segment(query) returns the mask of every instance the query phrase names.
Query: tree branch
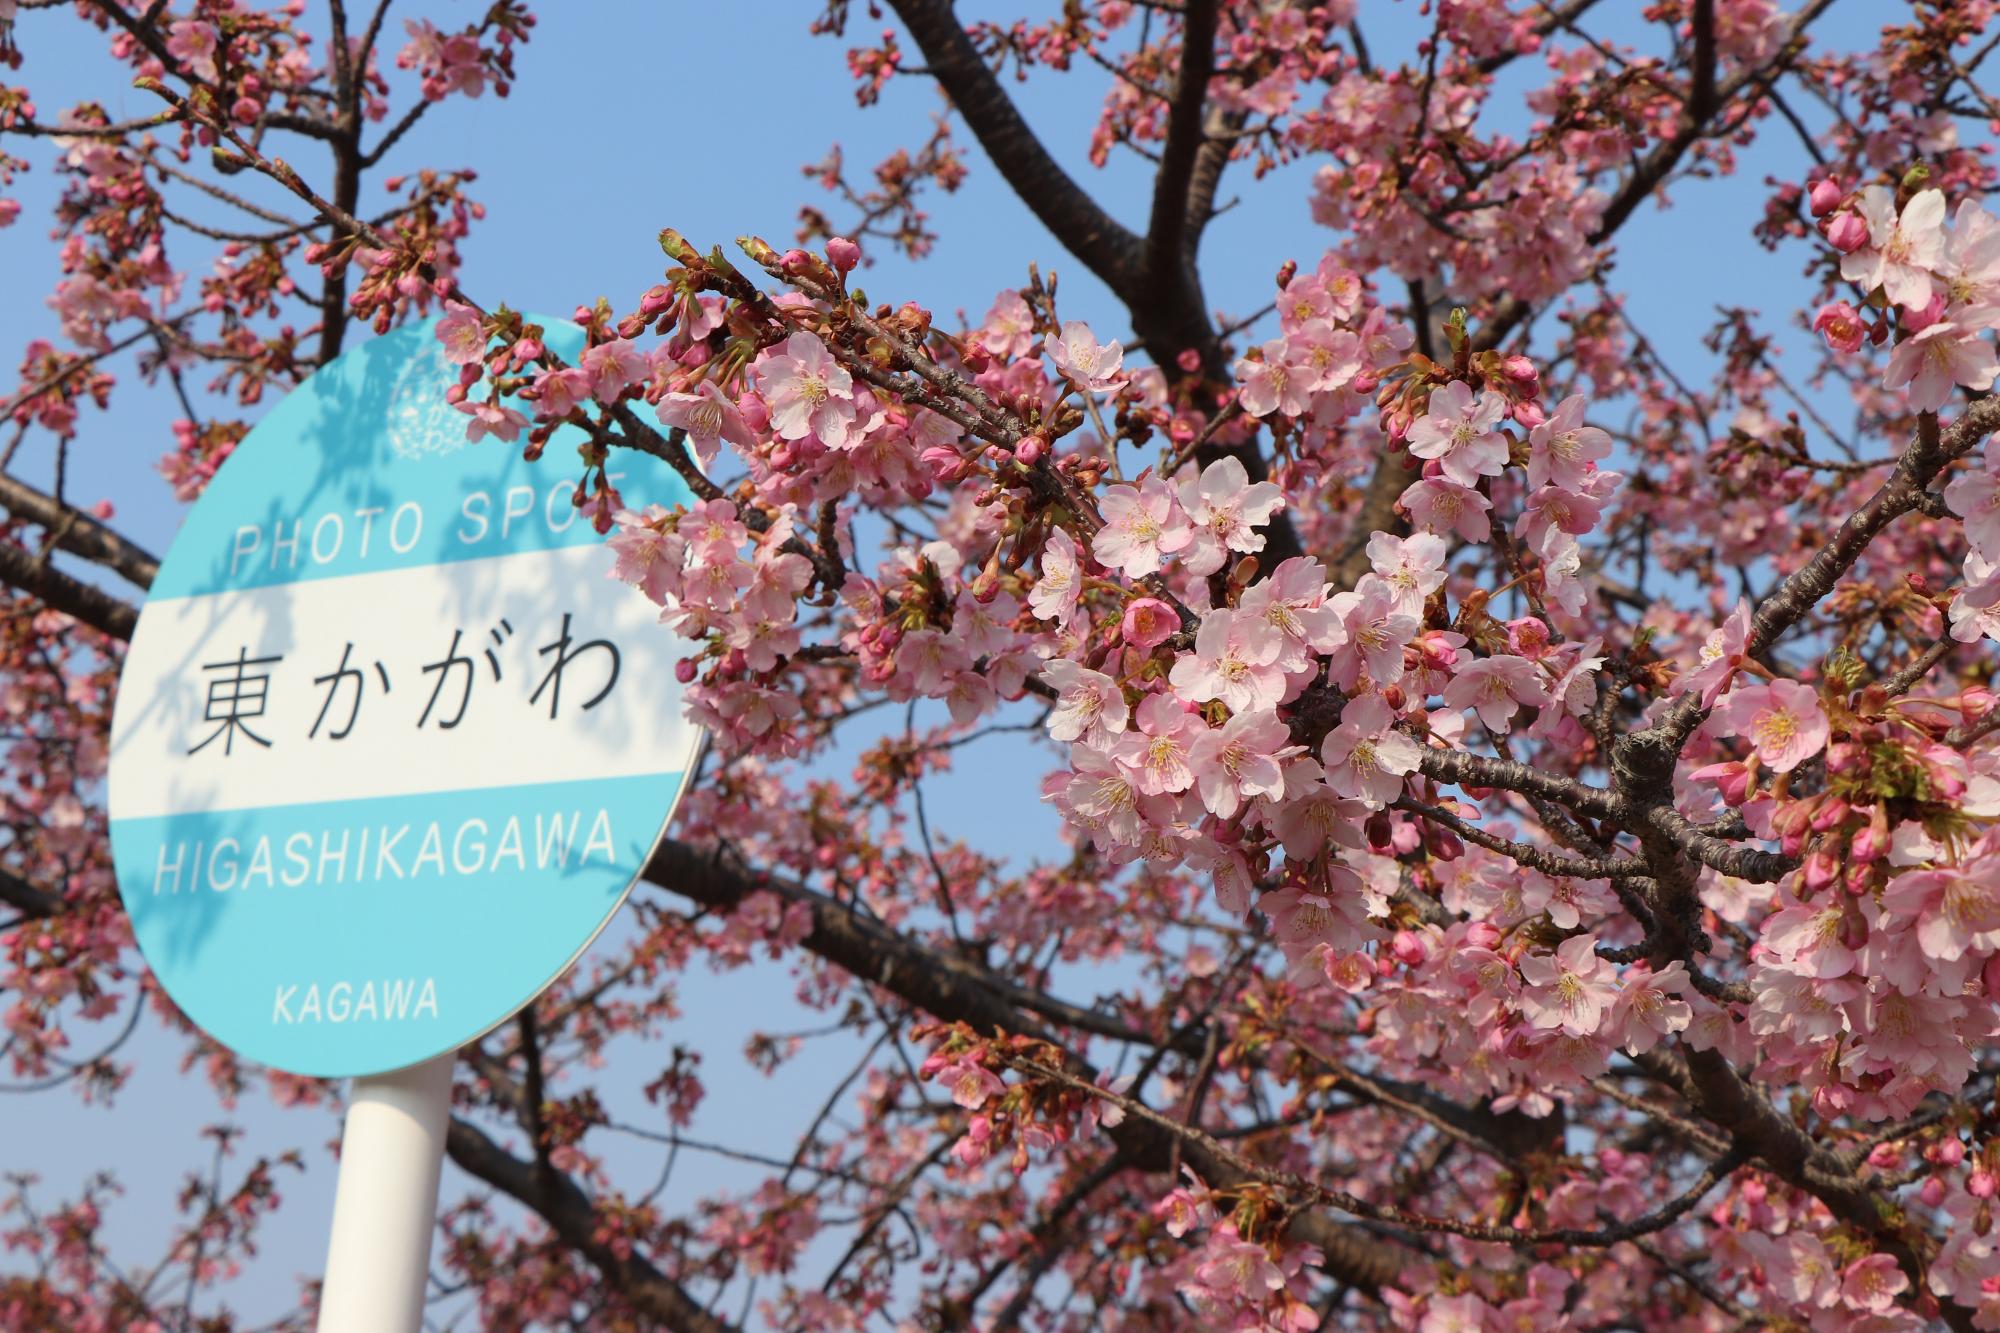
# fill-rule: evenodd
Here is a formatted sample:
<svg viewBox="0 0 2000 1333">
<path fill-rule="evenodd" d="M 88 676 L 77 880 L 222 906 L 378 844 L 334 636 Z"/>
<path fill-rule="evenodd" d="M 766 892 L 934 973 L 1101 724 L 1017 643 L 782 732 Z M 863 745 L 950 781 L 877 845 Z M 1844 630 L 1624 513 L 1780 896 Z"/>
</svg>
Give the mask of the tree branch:
<svg viewBox="0 0 2000 1333">
<path fill-rule="evenodd" d="M 1137 272 L 1142 243 L 1131 231 L 1115 220 L 1055 161 L 1019 113 L 946 0 L 890 0 L 893 8 L 923 53 L 926 64 L 1009 185 L 1058 241 L 1116 291 L 1128 289 Z"/>
<path fill-rule="evenodd" d="M 1183 21 L 1181 56 L 1177 82 L 1168 117 L 1166 136 L 1156 177 L 1145 244 L 1147 277 L 1158 284 L 1179 281 L 1182 268 L 1193 260 L 1188 251 L 1190 190 L 1199 154 L 1203 146 L 1208 85 L 1215 69 L 1216 0 L 1189 0 Z"/>
<path fill-rule="evenodd" d="M 0 540 L 0 581 L 33 596 L 53 610 L 59 611 L 116 639 L 129 640 L 136 625 L 138 612 L 134 606 L 71 576 L 12 541 Z"/>
<path fill-rule="evenodd" d="M 601 1229 L 593 1202 L 567 1173 L 541 1171 L 532 1163 L 515 1158 L 470 1122 L 454 1116 L 448 1128 L 447 1151 L 452 1161 L 471 1175 L 502 1191 L 542 1217 L 564 1243 L 586 1257 L 624 1301 L 663 1327 L 685 1333 L 731 1333 L 732 1326 L 710 1314 L 676 1282 L 633 1250 L 620 1256 Z"/>
</svg>

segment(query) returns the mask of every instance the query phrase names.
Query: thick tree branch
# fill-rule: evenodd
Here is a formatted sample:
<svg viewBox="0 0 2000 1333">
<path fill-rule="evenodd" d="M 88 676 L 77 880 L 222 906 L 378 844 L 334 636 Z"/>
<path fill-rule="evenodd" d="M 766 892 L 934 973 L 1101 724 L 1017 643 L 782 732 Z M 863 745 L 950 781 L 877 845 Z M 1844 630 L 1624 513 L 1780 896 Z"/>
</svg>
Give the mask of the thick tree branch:
<svg viewBox="0 0 2000 1333">
<path fill-rule="evenodd" d="M 149 588 L 158 570 L 158 560 L 152 554 L 90 516 L 7 474 L 0 473 L 0 504 L 17 518 L 48 530 L 58 548 L 109 568 L 140 588 Z"/>
<path fill-rule="evenodd" d="M 1176 88 L 1169 111 L 1166 136 L 1155 181 L 1145 246 L 1147 278 L 1160 283 L 1179 281 L 1182 268 L 1193 259 L 1188 252 L 1190 189 L 1204 138 L 1209 81 L 1214 71 L 1218 0 L 1189 0 L 1183 19 L 1181 58 Z"/>
<path fill-rule="evenodd" d="M 1128 289 L 1138 270 L 1142 242 L 1107 213 L 1050 155 L 1000 84 L 946 0 L 890 0 L 893 8 L 923 53 L 926 64 L 1009 185 L 1057 240 L 1115 290 Z"/>
<path fill-rule="evenodd" d="M 137 622 L 136 607 L 71 576 L 12 541 L 0 540 L 0 581 L 33 596 L 55 611 L 59 611 L 116 639 L 129 640 Z"/>
</svg>

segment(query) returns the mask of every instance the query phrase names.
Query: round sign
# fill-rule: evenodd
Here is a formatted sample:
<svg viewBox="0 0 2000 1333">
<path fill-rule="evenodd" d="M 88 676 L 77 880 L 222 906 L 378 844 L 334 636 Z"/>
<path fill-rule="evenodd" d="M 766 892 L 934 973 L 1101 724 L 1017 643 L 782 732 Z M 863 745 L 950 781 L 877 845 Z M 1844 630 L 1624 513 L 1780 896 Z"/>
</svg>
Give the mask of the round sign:
<svg viewBox="0 0 2000 1333">
<path fill-rule="evenodd" d="M 577 475 L 560 464 L 584 432 L 563 426 L 538 465 L 496 440 L 467 444 L 464 417 L 445 397 L 458 376 L 428 324 L 394 331 L 337 358 L 291 392 L 249 433 L 190 512 L 151 589 L 124 666 L 113 724 L 109 812 L 120 889 L 143 955 L 183 1013 L 236 1053 L 294 1074 L 344 1076 L 388 1072 L 456 1049 L 513 1015 L 574 961 L 615 911 L 659 840 L 698 753 L 701 731 L 685 718 L 673 668 L 680 649 L 645 598 L 610 577 L 613 555 L 571 499 Z M 690 499 L 682 478 L 652 456 L 621 451 L 610 474 L 625 495 L 670 506 Z M 544 320 L 547 346 L 574 363 L 584 339 L 576 325 Z"/>
</svg>

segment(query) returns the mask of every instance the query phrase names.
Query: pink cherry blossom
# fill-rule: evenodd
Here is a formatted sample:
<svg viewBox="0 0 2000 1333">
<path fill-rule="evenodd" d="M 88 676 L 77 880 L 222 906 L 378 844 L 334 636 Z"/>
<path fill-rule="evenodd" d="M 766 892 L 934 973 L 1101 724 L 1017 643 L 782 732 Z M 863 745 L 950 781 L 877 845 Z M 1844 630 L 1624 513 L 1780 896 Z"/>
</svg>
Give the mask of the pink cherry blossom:
<svg viewBox="0 0 2000 1333">
<path fill-rule="evenodd" d="M 1210 812 L 1225 820 L 1233 817 L 1247 799 L 1259 796 L 1276 797 L 1284 791 L 1284 774 L 1279 760 L 1292 751 L 1288 728 L 1269 710 L 1255 710 L 1236 714 L 1219 728 L 1211 728 L 1198 735 L 1187 760 L 1203 803 Z"/>
<path fill-rule="evenodd" d="M 1829 346 L 1840 352 L 1851 354 L 1860 350 L 1867 332 L 1859 314 L 1849 302 L 1842 301 L 1828 303 L 1820 308 L 1813 320 L 1813 328 L 1824 336 Z"/>
<path fill-rule="evenodd" d="M 1868 228 L 1868 245 L 1842 257 L 1841 276 L 1868 291 L 1881 287 L 1890 301 L 1911 310 L 1922 310 L 1931 300 L 1933 288 L 1932 271 L 1943 257 L 1945 201 L 1941 190 L 1926 189 L 1914 195 L 1898 217 L 1892 192 L 1886 187 L 1874 184 L 1862 190 L 1858 209 Z"/>
<path fill-rule="evenodd" d="M 1902 1271 L 1894 1257 L 1885 1253 L 1876 1253 L 1849 1265 L 1843 1274 L 1840 1288 L 1842 1298 L 1850 1307 L 1880 1314 L 1893 1308 L 1897 1296 L 1909 1287 L 1909 1279 Z"/>
<path fill-rule="evenodd" d="M 1342 797 L 1363 799 L 1372 809 L 1387 805 L 1402 795 L 1403 777 L 1417 768 L 1423 751 L 1416 741 L 1394 730 L 1395 715 L 1378 693 L 1351 698 L 1343 711 L 1340 725 L 1329 733 L 1321 749 L 1328 786 Z"/>
<path fill-rule="evenodd" d="M 1574 491 L 1581 489 L 1592 466 L 1611 452 L 1611 441 L 1607 432 L 1584 423 L 1585 401 L 1582 395 L 1571 395 L 1561 401 L 1547 420 L 1531 429 L 1527 474 L 1529 487 L 1536 488 L 1553 485 Z"/>
<path fill-rule="evenodd" d="M 1088 744 L 1104 736 L 1124 732 L 1130 716 L 1130 707 L 1115 681 L 1101 673 L 1084 668 L 1067 659 L 1055 659 L 1043 668 L 1043 679 L 1058 692 L 1058 701 L 1048 720 L 1049 735 L 1057 741 L 1081 741 Z"/>
<path fill-rule="evenodd" d="M 1263 550 L 1266 538 L 1256 530 L 1284 505 L 1283 493 L 1275 483 L 1264 481 L 1251 484 L 1243 462 L 1231 455 L 1206 466 L 1198 477 L 1181 483 L 1179 490 L 1181 504 L 1194 529 L 1180 560 L 1191 574 L 1206 575 L 1221 569 L 1231 552 L 1252 553 Z"/>
<path fill-rule="evenodd" d="M 1446 576 L 1444 566 L 1448 548 L 1444 540 L 1429 532 L 1421 532 L 1405 538 L 1379 532 L 1371 535 L 1366 550 L 1373 572 L 1371 577 L 1381 580 L 1392 590 L 1399 611 L 1412 615 L 1419 615 L 1427 598 L 1444 584 Z"/>
<path fill-rule="evenodd" d="M 1336 594 L 1328 602 L 1328 607 L 1339 619 L 1343 635 L 1329 656 L 1329 679 L 1342 690 L 1353 692 L 1364 674 L 1377 687 L 1394 684 L 1403 676 L 1404 649 L 1421 625 L 1417 617 L 1400 609 L 1399 599 L 1386 584 L 1380 583 L 1364 589 Z"/>
<path fill-rule="evenodd" d="M 1190 788 L 1195 778 L 1188 759 L 1195 739 L 1206 732 L 1206 726 L 1176 698 L 1167 694 L 1152 694 L 1142 701 L 1134 716 L 1134 727 L 1119 755 L 1135 773 L 1135 784 L 1143 795 L 1175 794 Z"/>
<path fill-rule="evenodd" d="M 1158 478 L 1148 477 L 1135 487 L 1122 485 L 1109 488 L 1099 502 L 1104 524 L 1092 538 L 1092 552 L 1103 565 L 1137 578 L 1159 572 L 1167 556 L 1184 549 L 1195 535 L 1179 505 L 1173 488 Z"/>
<path fill-rule="evenodd" d="M 1748 601 L 1740 601 L 1732 613 L 1714 630 L 1708 634 L 1698 651 L 1696 667 L 1677 676 L 1671 689 L 1676 694 L 1698 689 L 1702 708 L 1711 708 L 1748 659 L 1744 648 L 1751 630 L 1752 615 Z"/>
<path fill-rule="evenodd" d="M 1505 467 L 1509 450 L 1504 436 L 1495 429 L 1507 412 L 1505 399 L 1489 391 L 1481 391 L 1476 398 L 1470 386 L 1456 380 L 1432 392 L 1427 413 L 1412 424 L 1408 438 L 1409 451 L 1418 458 L 1439 460 L 1446 478 L 1463 486 L 1473 486 L 1482 476 L 1497 476 Z"/>
<path fill-rule="evenodd" d="M 840 366 L 817 336 L 803 331 L 790 334 L 779 351 L 767 351 L 752 368 L 759 390 L 768 405 L 771 425 L 779 437 L 791 441 L 813 436 L 832 449 L 847 447 L 856 415 L 852 376 Z"/>
<path fill-rule="evenodd" d="M 488 340 L 477 312 L 463 305 L 451 305 L 438 323 L 435 332 L 439 341 L 444 347 L 446 361 L 460 366 L 478 363 L 486 351 Z"/>
<path fill-rule="evenodd" d="M 1283 635 L 1267 621 L 1246 611 L 1217 610 L 1206 614 L 1197 632 L 1194 653 L 1177 661 L 1170 671 L 1170 684 L 1183 699 L 1196 703 L 1218 700 L 1233 712 L 1274 707 L 1286 694 L 1286 679 L 1278 658 L 1286 645 Z"/>
<path fill-rule="evenodd" d="M 746 451 L 755 449 L 755 437 L 735 404 L 710 381 L 703 380 L 694 393 L 672 392 L 662 398 L 655 409 L 661 424 L 685 431 L 703 468 L 712 466 L 721 443 L 726 442 Z"/>
<path fill-rule="evenodd" d="M 580 368 L 588 378 L 591 395 L 602 401 L 615 401 L 625 387 L 646 382 L 650 369 L 645 357 L 629 339 L 615 339 L 589 347 L 582 355 Z"/>
<path fill-rule="evenodd" d="M 1444 477 L 1427 477 L 1414 483 L 1402 493 L 1398 503 L 1409 513 L 1412 522 L 1423 532 L 1433 534 L 1452 534 L 1466 541 L 1483 543 L 1491 537 L 1491 524 L 1488 515 L 1492 508 L 1492 502 L 1477 490 Z"/>
<path fill-rule="evenodd" d="M 1309 557 L 1295 557 L 1280 564 L 1269 577 L 1256 583 L 1245 593 L 1238 606 L 1240 615 L 1265 622 L 1280 638 L 1276 665 L 1287 674 L 1310 670 L 1314 656 L 1337 648 L 1345 638 L 1345 628 L 1338 614 L 1327 604 L 1328 585 L 1324 566 Z"/>
<path fill-rule="evenodd" d="M 1235 369 L 1241 386 L 1239 394 L 1244 410 L 1254 417 L 1266 417 L 1277 411 L 1293 417 L 1303 415 L 1309 409 L 1311 392 L 1317 385 L 1320 374 L 1309 366 L 1295 362 L 1288 341 L 1279 339 L 1263 344 L 1261 360 L 1238 360 Z"/>
<path fill-rule="evenodd" d="M 2000 949 L 2000 884 L 1991 870 L 1982 868 L 1976 874 L 1952 869 L 1910 871 L 1892 880 L 1882 899 L 1884 908 L 1913 923 L 1919 945 L 1928 958 L 1954 963 L 1972 948 L 1984 953 Z"/>
<path fill-rule="evenodd" d="M 1180 617 L 1168 603 L 1152 597 L 1138 597 L 1127 603 L 1121 622 L 1121 633 L 1126 643 L 1142 650 L 1152 650 L 1181 629 Z"/>
<path fill-rule="evenodd" d="M 1957 385 L 1981 392 L 1991 387 L 2000 368 L 1991 339 L 1983 329 L 1961 327 L 1948 320 L 1938 320 L 1895 345 L 1882 381 L 1886 389 L 1907 388 L 1911 408 L 1920 411 L 1937 411 L 1949 401 Z"/>
<path fill-rule="evenodd" d="M 1028 604 L 1037 616 L 1067 626 L 1076 612 L 1086 573 L 1078 560 L 1078 548 L 1067 532 L 1059 528 L 1051 532 L 1044 545 L 1041 560 L 1041 576 L 1029 592 Z"/>
<path fill-rule="evenodd" d="M 1004 358 L 1016 358 L 1026 355 L 1033 346 L 1033 314 L 1019 291 L 1007 291 L 997 297 L 979 331 L 980 342 L 991 354 Z"/>
<path fill-rule="evenodd" d="M 528 426 L 528 419 L 518 411 L 493 401 L 480 401 L 468 400 L 458 404 L 458 410 L 467 414 L 470 419 L 467 429 L 467 440 L 476 443 L 490 434 L 507 443 L 518 441 L 521 431 Z"/>
<path fill-rule="evenodd" d="M 1044 348 L 1059 372 L 1079 387 L 1090 392 L 1103 392 L 1117 387 L 1123 352 L 1117 341 L 1100 344 L 1082 321 L 1068 321 L 1063 324 L 1060 335 L 1051 335 L 1044 340 Z"/>
<path fill-rule="evenodd" d="M 1618 996 L 1618 988 L 1610 979 L 1608 967 L 1596 952 L 1596 937 L 1588 933 L 1565 940 L 1553 954 L 1531 952 L 1520 960 L 1519 969 L 1526 986 L 1519 999 L 1522 1013 L 1533 1027 L 1559 1030 L 1572 1036 L 1589 1037 L 1601 1027 Z"/>
<path fill-rule="evenodd" d="M 1521 705 L 1534 707 L 1549 703 L 1549 695 L 1540 671 L 1533 663 L 1515 656 L 1497 656 L 1477 659 L 1462 666 L 1444 693 L 1444 700 L 1450 707 L 1474 711 L 1489 731 L 1502 734 L 1508 731 L 1514 714 Z"/>
<path fill-rule="evenodd" d="M 1825 747 L 1830 734 L 1829 724 L 1815 691 L 1801 683 L 1781 679 L 1766 685 L 1737 687 L 1719 701 L 1714 718 L 1719 734 L 1748 737 L 1764 767 L 1779 774 L 1790 771 Z"/>
</svg>

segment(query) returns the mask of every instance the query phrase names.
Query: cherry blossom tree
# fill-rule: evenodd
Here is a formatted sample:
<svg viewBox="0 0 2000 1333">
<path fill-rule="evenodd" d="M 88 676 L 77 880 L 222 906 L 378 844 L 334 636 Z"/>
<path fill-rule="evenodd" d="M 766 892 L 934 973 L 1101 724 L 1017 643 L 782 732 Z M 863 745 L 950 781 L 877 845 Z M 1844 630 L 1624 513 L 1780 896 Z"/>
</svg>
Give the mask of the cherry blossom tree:
<svg viewBox="0 0 2000 1333">
<path fill-rule="evenodd" d="M 903 79 L 936 84 L 951 115 L 869 174 L 829 157 L 793 247 L 660 232 L 663 277 L 646 292 L 577 293 L 589 350 L 565 364 L 497 285 L 461 283 L 460 247 L 480 214 L 465 172 L 414 172 L 372 213 L 362 190 L 389 147 L 532 73 L 533 16 L 504 0 L 457 32 L 387 11 L 219 0 L 0 0 L 0 185 L 26 169 L 60 173 L 61 339 L 24 348 L 4 445 L 54 444 L 54 488 L 1 476 L 5 770 L 5 1051 L 15 1076 L 108 1095 L 126 1075 L 111 1036 L 161 1026 L 222 1095 L 322 1103 L 336 1090 L 244 1065 L 180 1019 L 134 954 L 109 867 L 100 781 L 120 650 L 156 562 L 74 494 L 90 418 L 128 376 L 172 385 L 186 411 L 159 435 L 164 484 L 195 498 L 264 404 L 366 332 L 434 318 L 474 448 L 540 454 L 559 423 L 589 432 L 579 457 L 547 457 L 685 652 L 679 675 L 714 745 L 697 789 L 628 908 L 638 927 L 460 1059 L 438 1266 L 490 1327 L 1224 1329 L 1999 1328 L 2000 718 L 1991 686 L 2000 627 L 2000 367 L 1991 0 L 1657 0 L 1615 34 L 1597 0 L 1432 0 L 1414 46 L 1393 51 L 1357 0 L 1090 0 L 1009 22 L 956 15 L 947 0 L 829 1 L 814 28 L 844 49 L 863 106 Z M 711 1059 L 670 1028 L 683 975 L 750 967 L 868 1047 L 801 1142 L 724 1146 L 767 1170 L 760 1187 L 678 1205 L 608 1165 L 606 1144 L 636 1133 L 680 1150 Z M 288 1161 L 237 1164 L 223 1138 L 196 1169 L 166 1256 L 109 1256 L 98 1238 L 110 1185 L 63 1202 L 22 1181 L 5 1204 L 7 1327 L 190 1328 L 196 1295 L 246 1261 Z M 970 327 L 855 281 L 873 254 L 929 250 L 925 196 L 972 171 L 1004 179 L 1046 229 L 1045 254 Z M 1755 229 L 1797 297 L 1766 321 L 1700 255 L 1621 249 L 1629 220 L 1734 169 L 1753 140 L 1791 157 Z M 1235 319 L 1216 315 L 1200 260 L 1226 181 L 1265 208 L 1255 177 L 1306 160 L 1323 253 L 1269 256 L 1274 281 Z M 1064 856 L 1007 861 L 926 816 L 925 779 L 1007 744 L 1034 765 Z M 1126 224 L 1030 130 L 1010 82 L 1029 71 L 1102 83 L 1090 159 L 1143 158 L 1153 182 L 1143 225 Z M 91 23 L 157 108 L 134 120 L 34 101 L 35 24 Z M 1618 265 L 1671 265 L 1698 309 L 1720 300 L 1713 383 L 1692 384 L 1625 310 Z M 684 509 L 612 485 L 618 450 L 664 458 L 699 498 Z M 649 1036 L 645 1106 L 611 1105 L 597 1071 L 609 1041 Z M 905 717 L 835 777 L 824 761 L 880 705 Z M 1120 305 L 1082 309 L 1051 272 L 1082 265 Z M 1810 365 L 1783 368 L 1782 335 L 1812 331 Z M 590 228 L 669 224 L 595 210 Z M 421 81 L 399 108 L 390 64 Z"/>
</svg>

